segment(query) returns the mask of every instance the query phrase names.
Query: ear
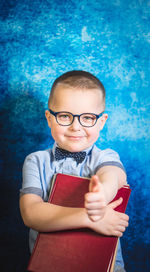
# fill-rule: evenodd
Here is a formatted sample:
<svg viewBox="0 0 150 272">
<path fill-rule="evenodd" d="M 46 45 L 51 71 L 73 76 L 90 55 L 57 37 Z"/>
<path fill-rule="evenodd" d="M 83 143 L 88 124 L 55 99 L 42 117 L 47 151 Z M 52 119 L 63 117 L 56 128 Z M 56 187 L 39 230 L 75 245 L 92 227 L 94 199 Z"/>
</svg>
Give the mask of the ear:
<svg viewBox="0 0 150 272">
<path fill-rule="evenodd" d="M 100 119 L 100 130 L 102 130 L 108 118 L 108 114 L 104 113 Z"/>
<path fill-rule="evenodd" d="M 49 111 L 47 109 L 45 112 L 45 116 L 47 120 L 48 125 L 51 129 L 51 116 Z"/>
</svg>

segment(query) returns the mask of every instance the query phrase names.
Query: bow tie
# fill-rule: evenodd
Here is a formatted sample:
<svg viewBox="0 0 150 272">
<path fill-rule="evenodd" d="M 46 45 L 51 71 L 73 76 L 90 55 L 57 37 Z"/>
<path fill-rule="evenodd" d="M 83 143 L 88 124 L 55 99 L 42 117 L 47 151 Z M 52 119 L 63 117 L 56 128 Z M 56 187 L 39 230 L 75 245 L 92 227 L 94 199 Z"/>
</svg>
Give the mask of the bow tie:
<svg viewBox="0 0 150 272">
<path fill-rule="evenodd" d="M 55 159 L 58 160 L 64 159 L 68 157 L 74 158 L 74 159 L 78 164 L 82 162 L 85 159 L 86 153 L 85 151 L 79 152 L 70 152 L 63 149 L 61 149 L 57 147 L 56 146 L 55 153 Z"/>
</svg>

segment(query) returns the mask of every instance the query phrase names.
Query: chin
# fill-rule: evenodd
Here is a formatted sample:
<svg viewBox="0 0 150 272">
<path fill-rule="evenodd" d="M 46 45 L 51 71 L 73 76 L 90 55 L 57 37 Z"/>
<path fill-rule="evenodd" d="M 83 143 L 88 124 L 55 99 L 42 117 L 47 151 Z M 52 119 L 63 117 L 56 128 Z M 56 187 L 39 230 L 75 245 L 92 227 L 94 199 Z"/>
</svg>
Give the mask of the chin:
<svg viewBox="0 0 150 272">
<path fill-rule="evenodd" d="M 66 150 L 70 152 L 79 152 L 84 150 L 90 147 L 92 145 L 90 144 L 88 145 L 75 142 L 74 143 L 72 142 L 73 143 L 59 144 L 58 142 L 58 146 L 61 148 Z"/>
</svg>

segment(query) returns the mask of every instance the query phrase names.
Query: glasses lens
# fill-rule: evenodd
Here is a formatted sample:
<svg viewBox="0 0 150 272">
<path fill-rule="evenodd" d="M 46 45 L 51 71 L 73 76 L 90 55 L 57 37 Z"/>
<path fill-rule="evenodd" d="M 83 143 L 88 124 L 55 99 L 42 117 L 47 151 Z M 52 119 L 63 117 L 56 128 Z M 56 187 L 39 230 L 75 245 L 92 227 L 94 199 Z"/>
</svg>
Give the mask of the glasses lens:
<svg viewBox="0 0 150 272">
<path fill-rule="evenodd" d="M 82 114 L 80 117 L 80 121 L 81 125 L 85 126 L 86 127 L 94 126 L 97 120 L 96 115 L 92 114 Z"/>
<path fill-rule="evenodd" d="M 56 119 L 57 117 L 57 122 L 61 125 L 65 125 L 63 126 L 67 125 L 66 126 L 71 124 L 73 119 L 73 117 L 70 113 L 64 112 L 60 112 L 62 113 L 58 113 Z"/>
</svg>

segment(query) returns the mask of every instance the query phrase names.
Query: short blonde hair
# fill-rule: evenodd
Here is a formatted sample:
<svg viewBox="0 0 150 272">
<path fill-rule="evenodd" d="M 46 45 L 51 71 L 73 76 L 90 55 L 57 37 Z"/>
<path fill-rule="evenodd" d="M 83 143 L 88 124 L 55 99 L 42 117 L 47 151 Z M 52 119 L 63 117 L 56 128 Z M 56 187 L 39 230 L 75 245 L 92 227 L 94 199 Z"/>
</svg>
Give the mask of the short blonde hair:
<svg viewBox="0 0 150 272">
<path fill-rule="evenodd" d="M 60 84 L 69 87 L 77 89 L 79 89 L 79 88 L 84 90 L 93 89 L 98 89 L 101 91 L 103 99 L 103 103 L 105 104 L 105 89 L 101 81 L 96 77 L 92 74 L 88 72 L 81 70 L 74 70 L 65 73 L 58 77 L 54 82 L 52 86 L 49 98 L 48 105 L 50 105 L 54 95 L 56 87 L 60 85 Z"/>
</svg>

